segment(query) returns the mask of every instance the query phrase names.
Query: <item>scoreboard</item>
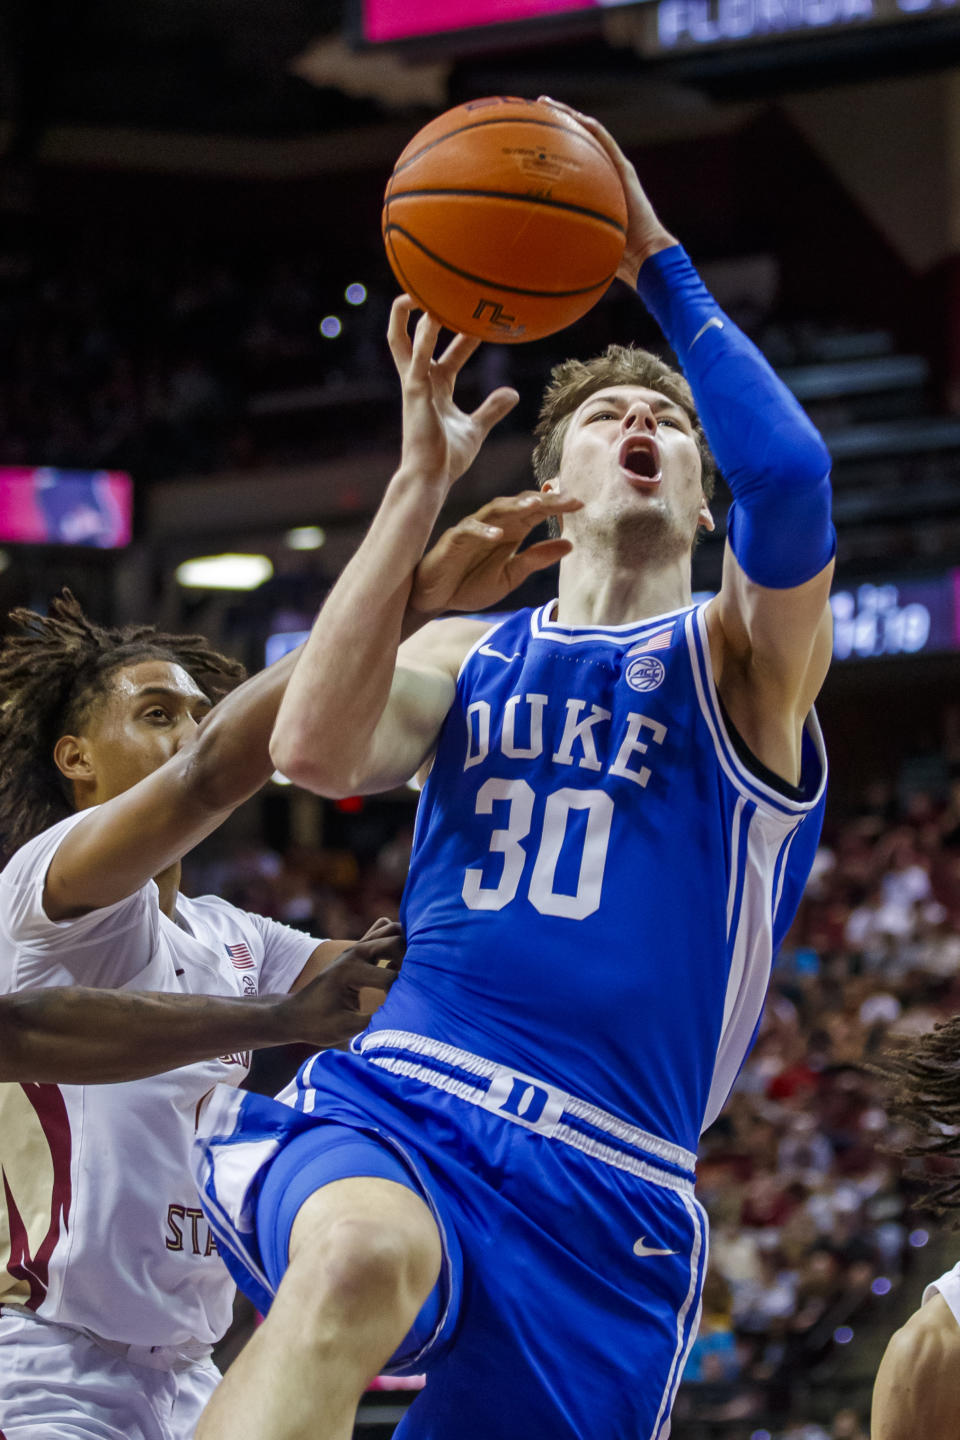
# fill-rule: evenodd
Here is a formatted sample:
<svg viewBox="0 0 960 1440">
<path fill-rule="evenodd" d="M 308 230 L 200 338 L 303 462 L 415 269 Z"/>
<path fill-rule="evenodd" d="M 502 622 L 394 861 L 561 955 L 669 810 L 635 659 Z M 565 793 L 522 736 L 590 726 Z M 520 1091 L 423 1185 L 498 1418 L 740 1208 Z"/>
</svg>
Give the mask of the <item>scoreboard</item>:
<svg viewBox="0 0 960 1440">
<path fill-rule="evenodd" d="M 362 33 L 365 40 L 372 42 L 396 41 L 441 34 L 452 34 L 519 22 L 593 11 L 601 8 L 600 0 L 362 0 Z"/>
<path fill-rule="evenodd" d="M 527 37 L 538 22 L 581 19 L 647 56 L 659 58 L 780 41 L 882 29 L 907 22 L 960 19 L 960 0 L 358 0 L 361 39 L 373 44 L 463 36 L 482 37 L 484 32 L 509 33 L 512 27 Z"/>
<path fill-rule="evenodd" d="M 960 15 L 960 0 L 655 0 L 638 15 L 638 49 L 650 56 L 697 52 L 758 42 L 789 39 L 873 28 L 886 24 Z"/>
</svg>

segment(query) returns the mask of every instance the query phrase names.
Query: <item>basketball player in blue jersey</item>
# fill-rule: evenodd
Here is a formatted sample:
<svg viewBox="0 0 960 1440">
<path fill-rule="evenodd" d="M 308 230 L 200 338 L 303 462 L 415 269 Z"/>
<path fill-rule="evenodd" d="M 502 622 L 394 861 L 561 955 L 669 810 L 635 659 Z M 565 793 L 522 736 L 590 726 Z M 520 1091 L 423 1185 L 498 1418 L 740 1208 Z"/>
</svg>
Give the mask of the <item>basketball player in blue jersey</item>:
<svg viewBox="0 0 960 1440">
<path fill-rule="evenodd" d="M 559 600 L 498 622 L 440 619 L 400 644 L 410 580 L 447 494 L 516 395 L 499 389 L 470 416 L 454 406 L 453 381 L 476 342 L 459 336 L 434 360 L 438 324 L 425 315 L 408 337 L 409 298 L 395 304 L 389 334 L 404 393 L 403 456 L 364 543 L 332 592 L 292 676 L 273 737 L 273 760 L 292 778 L 327 796 L 376 791 L 426 773 L 403 912 L 408 948 L 404 971 L 352 1052 L 315 1056 L 279 1103 L 222 1089 L 207 1110 L 197 1167 L 207 1213 L 239 1282 L 270 1314 L 210 1403 L 196 1440 L 347 1440 L 365 1381 L 380 1368 L 427 1370 L 427 1386 L 397 1430 L 407 1440 L 664 1440 L 684 1362 L 696 1332 L 707 1249 L 706 1219 L 693 1194 L 696 1141 L 728 1095 L 758 1025 L 773 953 L 793 917 L 820 833 L 826 765 L 812 705 L 829 664 L 832 551 L 828 454 L 816 431 L 755 349 L 719 309 L 678 244 L 657 219 L 629 162 L 598 123 L 578 116 L 617 164 L 629 202 L 628 240 L 620 277 L 637 288 L 681 359 L 688 381 L 645 352 L 614 347 L 595 361 L 559 366 L 545 399 L 535 463 L 545 500 L 562 519 Z M 712 528 L 705 434 L 734 495 L 720 594 L 703 606 L 691 605 L 690 555 L 699 530 Z M 478 600 L 509 567 L 513 533 L 494 510 L 448 540 L 460 548 Z"/>
</svg>

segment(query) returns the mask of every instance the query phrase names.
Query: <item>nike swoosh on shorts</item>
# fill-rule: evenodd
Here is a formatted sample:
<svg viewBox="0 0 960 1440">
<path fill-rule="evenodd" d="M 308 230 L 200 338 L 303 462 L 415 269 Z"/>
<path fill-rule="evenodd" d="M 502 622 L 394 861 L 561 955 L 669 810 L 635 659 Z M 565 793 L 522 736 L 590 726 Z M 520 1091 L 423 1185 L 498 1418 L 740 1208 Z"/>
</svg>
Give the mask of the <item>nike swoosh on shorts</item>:
<svg viewBox="0 0 960 1440">
<path fill-rule="evenodd" d="M 641 1258 L 652 1256 L 667 1256 L 677 1254 L 677 1250 L 655 1248 L 647 1246 L 646 1241 L 646 1237 L 642 1236 L 635 1243 L 633 1247 L 633 1254 Z"/>
</svg>

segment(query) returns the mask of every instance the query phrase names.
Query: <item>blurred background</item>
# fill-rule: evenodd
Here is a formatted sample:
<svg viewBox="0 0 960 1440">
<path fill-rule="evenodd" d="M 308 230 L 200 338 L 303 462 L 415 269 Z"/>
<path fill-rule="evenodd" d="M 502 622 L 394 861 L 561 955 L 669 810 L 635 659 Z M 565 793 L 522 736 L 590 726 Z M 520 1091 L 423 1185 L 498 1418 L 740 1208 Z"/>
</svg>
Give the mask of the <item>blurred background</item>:
<svg viewBox="0 0 960 1440">
<path fill-rule="evenodd" d="M 379 241 L 380 200 L 395 157 L 420 125 L 447 106 L 493 93 L 552 94 L 603 119 L 628 150 L 665 222 L 680 235 L 723 305 L 749 331 L 821 427 L 834 457 L 839 548 L 834 608 L 837 659 L 820 707 L 833 765 L 831 808 L 814 878 L 778 965 L 763 1030 L 725 1114 L 705 1138 L 699 1192 L 712 1217 L 714 1237 L 703 1324 L 677 1403 L 676 1440 L 866 1440 L 870 1383 L 886 1338 L 960 1249 L 946 1228 L 914 1208 L 915 1177 L 881 1148 L 895 1138 L 877 1082 L 862 1068 L 891 1034 L 916 1033 L 960 1006 L 960 5 L 952 0 L 658 0 L 596 6 L 574 0 L 116 0 L 6 0 L 0 14 L 0 614 L 70 585 L 97 618 L 200 630 L 255 669 L 294 645 L 361 536 L 398 454 L 399 398 L 382 332 L 394 287 Z M 397 906 L 409 854 L 415 794 L 323 804 L 278 780 L 191 859 L 186 882 L 321 934 L 352 935 Z M 618 286 L 578 325 L 541 343 L 482 351 L 462 380 L 468 402 L 509 381 L 523 397 L 451 499 L 450 519 L 529 481 L 529 432 L 549 364 L 628 339 L 663 348 L 639 302 Z M 363 1404 L 357 1434 L 387 1437 L 410 1394 L 378 1389 Z M 723 524 L 694 557 L 698 591 L 718 584 Z M 266 1089 L 284 1082 L 297 1056 L 261 1055 L 252 1082 Z M 538 577 L 518 599 L 537 604 L 551 593 L 551 577 Z M 222 1355 L 228 1361 L 253 1321 L 243 1310 Z"/>
</svg>

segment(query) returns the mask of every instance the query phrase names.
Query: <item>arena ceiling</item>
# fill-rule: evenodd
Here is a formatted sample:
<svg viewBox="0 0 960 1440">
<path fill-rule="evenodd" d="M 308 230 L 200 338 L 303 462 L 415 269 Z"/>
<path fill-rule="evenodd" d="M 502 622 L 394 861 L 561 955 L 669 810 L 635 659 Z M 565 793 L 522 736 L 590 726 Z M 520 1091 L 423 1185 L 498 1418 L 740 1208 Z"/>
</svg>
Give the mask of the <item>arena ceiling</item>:
<svg viewBox="0 0 960 1440">
<path fill-rule="evenodd" d="M 357 52 L 346 39 L 354 0 L 134 0 L 4 0 L 0 8 L 0 120 L 7 121 L 7 154 L 27 159 L 50 127 L 76 126 L 280 138 L 360 130 L 399 115 L 408 117 L 495 90 L 532 94 L 544 89 L 602 113 L 610 113 L 642 96 L 648 110 L 658 103 L 651 72 L 615 31 L 631 25 L 627 11 L 607 11 L 602 38 L 599 16 L 573 23 L 574 30 L 515 34 L 514 41 L 413 53 Z M 832 75 L 878 74 L 885 70 L 949 65 L 960 58 L 960 21 L 934 21 L 903 36 L 875 31 L 761 46 L 761 53 L 713 56 L 708 66 L 686 64 L 665 74 L 668 81 L 695 84 L 725 98 L 747 99 L 822 83 Z"/>
</svg>

